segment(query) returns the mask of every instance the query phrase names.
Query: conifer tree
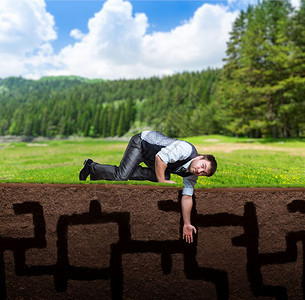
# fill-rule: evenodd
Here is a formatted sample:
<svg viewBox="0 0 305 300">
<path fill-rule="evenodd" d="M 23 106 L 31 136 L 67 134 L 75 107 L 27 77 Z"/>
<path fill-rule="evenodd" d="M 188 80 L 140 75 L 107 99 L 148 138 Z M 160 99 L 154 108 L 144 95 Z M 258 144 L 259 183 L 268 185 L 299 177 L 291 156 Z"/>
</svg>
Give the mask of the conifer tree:
<svg viewBox="0 0 305 300">
<path fill-rule="evenodd" d="M 119 137 L 123 135 L 123 134 L 127 132 L 126 129 L 125 111 L 125 107 L 124 105 L 120 105 L 119 113 L 119 117 L 117 131 L 117 136 L 119 136 Z"/>
</svg>

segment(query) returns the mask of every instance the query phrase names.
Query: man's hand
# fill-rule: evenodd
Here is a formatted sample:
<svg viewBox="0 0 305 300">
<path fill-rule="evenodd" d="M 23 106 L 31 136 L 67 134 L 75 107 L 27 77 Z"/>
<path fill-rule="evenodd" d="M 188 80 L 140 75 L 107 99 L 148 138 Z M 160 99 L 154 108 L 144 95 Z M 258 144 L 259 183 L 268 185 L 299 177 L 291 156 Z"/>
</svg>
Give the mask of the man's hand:
<svg viewBox="0 0 305 300">
<path fill-rule="evenodd" d="M 164 180 L 163 183 L 176 184 L 176 182 L 171 180 Z"/>
<path fill-rule="evenodd" d="M 197 233 L 196 228 L 192 225 L 191 224 L 191 212 L 193 204 L 193 201 L 192 196 L 187 195 L 183 195 L 181 200 L 181 204 L 183 220 L 184 224 L 183 229 L 183 240 L 184 238 L 187 243 L 192 243 L 193 241 L 193 231 L 195 235 Z"/>
<path fill-rule="evenodd" d="M 184 238 L 187 243 L 192 243 L 193 241 L 193 231 L 195 235 L 197 233 L 196 229 L 193 225 L 189 224 L 191 225 L 184 225 L 183 228 L 183 240 Z"/>
</svg>

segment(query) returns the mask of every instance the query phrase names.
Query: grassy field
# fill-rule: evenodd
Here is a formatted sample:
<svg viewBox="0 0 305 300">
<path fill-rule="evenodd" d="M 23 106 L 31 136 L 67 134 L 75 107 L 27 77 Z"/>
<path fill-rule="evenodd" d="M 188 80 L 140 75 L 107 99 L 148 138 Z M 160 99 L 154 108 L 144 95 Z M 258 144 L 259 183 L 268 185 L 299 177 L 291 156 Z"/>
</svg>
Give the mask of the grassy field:
<svg viewBox="0 0 305 300">
<path fill-rule="evenodd" d="M 208 153 L 214 154 L 218 162 L 218 170 L 211 178 L 201 177 L 196 186 L 201 188 L 224 187 L 305 187 L 305 139 L 287 140 L 250 139 L 244 138 L 233 138 L 213 135 L 184 138 L 195 145 L 199 152 L 203 154 Z M 85 182 L 79 182 L 78 175 L 80 169 L 85 158 L 89 157 L 98 162 L 118 165 L 128 142 L 102 139 L 80 139 L 57 140 L 38 142 L 0 143 L 0 182 L 29 183 L 74 183 L 93 184 L 89 180 Z M 134 181 L 122 182 L 128 184 L 151 184 L 155 185 L 159 183 Z M 182 178 L 174 175 L 172 179 L 182 186 Z M 111 183 L 105 181 L 93 182 L 96 183 Z"/>
</svg>

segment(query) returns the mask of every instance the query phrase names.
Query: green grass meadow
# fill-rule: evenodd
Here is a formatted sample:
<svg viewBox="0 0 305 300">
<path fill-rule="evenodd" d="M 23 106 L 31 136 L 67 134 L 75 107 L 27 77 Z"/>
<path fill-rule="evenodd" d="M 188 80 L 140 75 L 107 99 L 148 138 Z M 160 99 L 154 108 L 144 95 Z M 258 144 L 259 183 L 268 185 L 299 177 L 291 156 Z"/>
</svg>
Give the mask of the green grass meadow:
<svg viewBox="0 0 305 300">
<path fill-rule="evenodd" d="M 201 154 L 214 154 L 218 163 L 218 169 L 213 177 L 200 177 L 196 186 L 198 188 L 233 187 L 305 187 L 305 139 L 272 140 L 266 139 L 253 139 L 228 137 L 216 136 L 203 136 L 184 138 L 194 144 Z M 111 183 L 107 181 L 81 182 L 77 178 L 84 160 L 89 157 L 98 162 L 118 165 L 127 145 L 127 141 L 103 139 L 76 138 L 78 139 L 56 140 L 38 142 L 0 143 L 0 183 L 73 183 L 90 184 Z M 153 183 L 146 181 L 128 181 L 120 183 L 129 184 L 165 185 L 158 183 Z M 182 186 L 182 178 L 173 174 L 171 179 L 177 182 L 178 186 Z"/>
</svg>

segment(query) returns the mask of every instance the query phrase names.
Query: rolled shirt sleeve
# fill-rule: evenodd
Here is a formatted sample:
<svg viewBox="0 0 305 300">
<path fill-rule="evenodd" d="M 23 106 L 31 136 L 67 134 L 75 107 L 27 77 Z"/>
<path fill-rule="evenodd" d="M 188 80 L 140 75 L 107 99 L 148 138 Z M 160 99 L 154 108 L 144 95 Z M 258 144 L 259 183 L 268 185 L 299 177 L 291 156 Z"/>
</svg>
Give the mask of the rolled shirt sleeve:
<svg viewBox="0 0 305 300">
<path fill-rule="evenodd" d="M 191 145 L 186 142 L 182 141 L 177 141 L 172 143 L 168 146 L 161 149 L 157 154 L 161 159 L 163 162 L 167 164 L 176 162 L 180 160 L 184 160 L 185 159 L 191 155 L 192 149 Z"/>
<path fill-rule="evenodd" d="M 198 177 L 199 176 L 193 175 L 186 177 L 183 178 L 183 182 L 184 186 L 182 193 L 184 195 L 192 196 L 194 191 L 194 187 L 197 181 Z"/>
<path fill-rule="evenodd" d="M 177 141 L 172 143 L 168 146 L 161 149 L 157 154 L 165 164 L 172 163 L 177 162 L 177 161 L 186 159 L 187 158 L 191 155 L 192 151 L 192 149 L 191 145 L 186 142 L 182 141 Z M 183 177 L 183 181 L 184 187 L 182 193 L 183 195 L 187 195 L 192 196 L 194 191 L 194 187 L 197 181 L 198 177 L 198 176 L 193 175 L 189 175 L 191 176 Z M 189 163 L 186 164 L 189 165 Z"/>
</svg>

